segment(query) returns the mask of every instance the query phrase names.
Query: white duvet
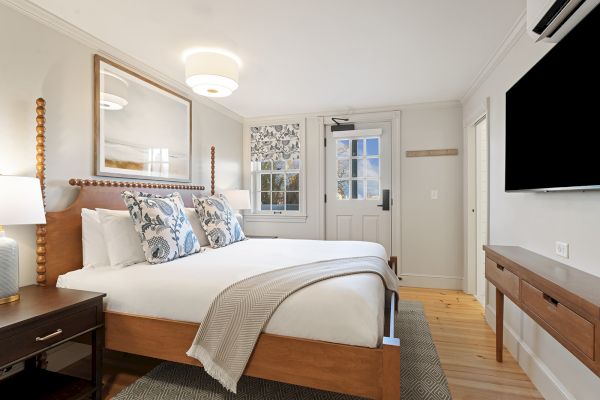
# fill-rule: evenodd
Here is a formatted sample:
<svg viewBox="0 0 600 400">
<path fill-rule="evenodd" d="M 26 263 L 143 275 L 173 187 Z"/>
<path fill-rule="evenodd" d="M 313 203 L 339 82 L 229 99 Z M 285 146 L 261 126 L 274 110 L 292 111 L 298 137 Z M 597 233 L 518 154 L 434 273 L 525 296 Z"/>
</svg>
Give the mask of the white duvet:
<svg viewBox="0 0 600 400">
<path fill-rule="evenodd" d="M 208 249 L 204 252 L 162 264 L 153 265 L 143 263 L 121 268 L 104 267 L 73 271 L 60 276 L 57 283 L 59 287 L 102 292 L 106 293 L 105 309 L 110 311 L 190 322 L 201 323 L 213 299 L 226 287 L 249 276 L 280 268 L 323 260 L 359 256 L 378 256 L 387 260 L 386 252 L 381 245 L 367 242 L 324 241 L 281 239 L 250 239 L 219 249 Z M 378 347 L 383 335 L 384 311 L 384 287 L 380 277 L 374 274 L 359 274 L 326 280 L 305 288 L 286 299 L 275 312 L 263 332 L 295 337 L 368 347 Z"/>
</svg>

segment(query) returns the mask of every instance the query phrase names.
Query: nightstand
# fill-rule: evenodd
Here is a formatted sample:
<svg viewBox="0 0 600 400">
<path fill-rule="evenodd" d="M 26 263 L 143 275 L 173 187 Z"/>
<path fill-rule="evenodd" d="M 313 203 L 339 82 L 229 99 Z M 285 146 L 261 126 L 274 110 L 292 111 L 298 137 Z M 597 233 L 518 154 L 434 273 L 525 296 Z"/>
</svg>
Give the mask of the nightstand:
<svg viewBox="0 0 600 400">
<path fill-rule="evenodd" d="M 0 381 L 0 392 L 3 398 L 42 399 L 81 399 L 86 398 L 101 399 L 102 385 L 102 358 L 104 347 L 104 319 L 102 299 L 106 294 L 75 290 L 36 286 L 32 285 L 20 288 L 20 300 L 12 303 L 0 305 L 0 370 L 24 361 L 25 365 L 23 370 Z M 91 333 L 92 341 L 92 380 L 85 380 L 36 367 L 35 357 L 39 354 L 86 333 Z"/>
</svg>

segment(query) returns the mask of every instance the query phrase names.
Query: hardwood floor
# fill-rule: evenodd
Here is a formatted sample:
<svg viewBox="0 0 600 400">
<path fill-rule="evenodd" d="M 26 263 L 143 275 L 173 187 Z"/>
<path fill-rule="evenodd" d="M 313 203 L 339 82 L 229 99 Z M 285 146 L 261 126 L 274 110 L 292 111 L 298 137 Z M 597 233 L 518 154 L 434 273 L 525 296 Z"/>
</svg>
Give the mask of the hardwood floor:
<svg viewBox="0 0 600 400">
<path fill-rule="evenodd" d="M 511 355 L 505 350 L 503 363 L 496 363 L 495 358 L 495 336 L 485 321 L 481 305 L 475 298 L 460 291 L 403 287 L 400 291 L 402 300 L 417 300 L 423 303 L 433 336 L 454 400 L 470 400 L 505 399 L 516 400 L 543 399 L 537 391 Z M 160 363 L 159 360 L 108 351 L 105 357 L 104 376 L 105 389 L 104 398 L 109 399 Z M 68 368 L 68 372 L 78 374 L 87 369 L 89 360 L 84 360 Z"/>
<path fill-rule="evenodd" d="M 437 289 L 426 289 L 401 287 L 399 296 L 404 300 L 417 300 L 423 303 L 432 334 L 454 400 L 467 400 L 507 399 L 514 400 L 543 399 L 515 360 L 505 349 L 503 353 L 504 363 L 497 363 L 495 359 L 495 335 L 484 319 L 483 307 L 475 298 L 460 291 Z"/>
</svg>

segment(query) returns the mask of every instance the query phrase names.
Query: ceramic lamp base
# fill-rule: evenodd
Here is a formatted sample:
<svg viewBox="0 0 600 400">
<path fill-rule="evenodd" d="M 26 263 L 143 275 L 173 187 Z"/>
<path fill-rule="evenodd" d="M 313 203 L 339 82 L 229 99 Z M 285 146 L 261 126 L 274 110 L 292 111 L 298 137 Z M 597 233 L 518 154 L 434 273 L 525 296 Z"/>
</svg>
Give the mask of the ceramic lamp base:
<svg viewBox="0 0 600 400">
<path fill-rule="evenodd" d="M 18 247 L 17 242 L 13 239 L 6 237 L 5 231 L 0 232 L 0 304 L 8 303 L 18 300 L 19 296 L 18 292 L 19 288 L 19 274 L 18 251 Z"/>
</svg>

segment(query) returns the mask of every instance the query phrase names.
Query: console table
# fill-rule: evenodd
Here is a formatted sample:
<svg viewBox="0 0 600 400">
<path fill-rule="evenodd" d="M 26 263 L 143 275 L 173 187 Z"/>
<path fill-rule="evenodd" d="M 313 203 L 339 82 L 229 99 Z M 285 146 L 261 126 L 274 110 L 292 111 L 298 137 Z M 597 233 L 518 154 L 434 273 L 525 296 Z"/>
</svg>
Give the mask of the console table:
<svg viewBox="0 0 600 400">
<path fill-rule="evenodd" d="M 483 246 L 486 254 L 485 271 L 486 279 L 496 287 L 496 357 L 498 362 L 502 362 L 503 334 L 504 295 L 510 299 L 596 374 L 600 377 L 600 278 L 559 262 L 516 246 L 491 246 Z"/>
</svg>

